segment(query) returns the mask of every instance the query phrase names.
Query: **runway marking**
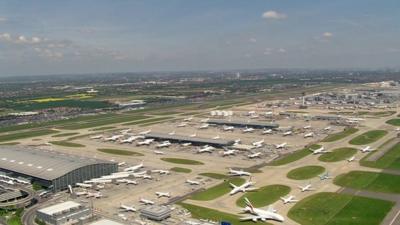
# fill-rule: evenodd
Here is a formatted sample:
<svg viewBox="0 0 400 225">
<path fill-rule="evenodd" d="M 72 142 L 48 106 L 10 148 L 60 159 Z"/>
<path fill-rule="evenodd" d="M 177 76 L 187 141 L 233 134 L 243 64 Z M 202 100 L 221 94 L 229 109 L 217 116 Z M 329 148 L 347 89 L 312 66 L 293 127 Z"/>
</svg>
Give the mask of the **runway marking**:
<svg viewBox="0 0 400 225">
<path fill-rule="evenodd" d="M 392 225 L 395 221 L 399 215 L 400 213 L 400 209 L 392 220 L 389 225 Z"/>
</svg>

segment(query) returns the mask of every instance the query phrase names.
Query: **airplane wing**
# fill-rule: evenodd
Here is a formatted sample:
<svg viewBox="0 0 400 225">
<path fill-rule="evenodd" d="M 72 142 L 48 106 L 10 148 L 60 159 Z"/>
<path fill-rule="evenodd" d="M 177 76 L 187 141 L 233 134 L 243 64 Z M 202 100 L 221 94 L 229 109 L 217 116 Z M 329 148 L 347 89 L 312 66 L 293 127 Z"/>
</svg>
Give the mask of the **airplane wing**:
<svg viewBox="0 0 400 225">
<path fill-rule="evenodd" d="M 242 221 L 246 221 L 250 220 L 255 221 L 263 219 L 263 217 L 259 216 L 246 216 L 248 217 L 243 217 L 239 218 L 241 222 Z"/>
<path fill-rule="evenodd" d="M 237 186 L 231 183 L 229 183 L 232 188 L 237 188 Z"/>
</svg>

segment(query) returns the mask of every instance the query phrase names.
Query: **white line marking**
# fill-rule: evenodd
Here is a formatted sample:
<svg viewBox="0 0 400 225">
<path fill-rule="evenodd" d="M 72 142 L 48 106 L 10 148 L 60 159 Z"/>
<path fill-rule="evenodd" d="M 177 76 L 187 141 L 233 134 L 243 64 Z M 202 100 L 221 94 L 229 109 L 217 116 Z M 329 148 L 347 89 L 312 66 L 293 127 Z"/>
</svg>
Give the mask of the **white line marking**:
<svg viewBox="0 0 400 225">
<path fill-rule="evenodd" d="M 395 221 L 399 215 L 400 213 L 400 209 L 392 220 L 389 225 L 392 225 Z"/>
</svg>

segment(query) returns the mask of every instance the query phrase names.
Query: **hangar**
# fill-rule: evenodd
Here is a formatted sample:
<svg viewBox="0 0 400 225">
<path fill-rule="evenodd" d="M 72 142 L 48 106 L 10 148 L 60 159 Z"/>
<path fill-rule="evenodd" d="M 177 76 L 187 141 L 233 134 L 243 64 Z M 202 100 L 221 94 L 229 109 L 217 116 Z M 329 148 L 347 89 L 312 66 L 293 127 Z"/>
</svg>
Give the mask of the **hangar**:
<svg viewBox="0 0 400 225">
<path fill-rule="evenodd" d="M 10 173 L 14 176 L 20 176 L 29 179 L 31 183 L 35 182 L 54 191 L 57 191 L 65 189 L 70 185 L 87 180 L 116 172 L 119 169 L 117 163 L 113 162 L 90 158 L 65 154 L 52 151 L 26 148 L 22 147 L 8 146 L 0 146 L 0 171 Z"/>
<path fill-rule="evenodd" d="M 239 127 L 250 127 L 260 129 L 264 129 L 262 128 L 269 129 L 275 129 L 279 127 L 279 124 L 266 122 L 258 121 L 248 121 L 236 120 L 216 119 L 211 119 L 206 122 L 210 124 L 221 125 L 225 125 Z"/>
</svg>

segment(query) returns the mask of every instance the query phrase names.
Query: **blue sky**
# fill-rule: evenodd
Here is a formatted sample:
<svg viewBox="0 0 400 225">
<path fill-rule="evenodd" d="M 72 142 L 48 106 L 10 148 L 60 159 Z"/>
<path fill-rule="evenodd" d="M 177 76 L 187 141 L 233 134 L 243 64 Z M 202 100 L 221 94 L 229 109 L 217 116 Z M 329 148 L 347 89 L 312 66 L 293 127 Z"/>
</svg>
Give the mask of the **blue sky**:
<svg viewBox="0 0 400 225">
<path fill-rule="evenodd" d="M 0 76 L 40 74 L 59 74 L 105 72 L 204 70 L 276 68 L 400 68 L 400 1 L 396 0 L 290 0 L 141 0 L 70 0 L 66 1 L 44 0 L 19 1 L 11 0 L 0 0 Z"/>
</svg>

